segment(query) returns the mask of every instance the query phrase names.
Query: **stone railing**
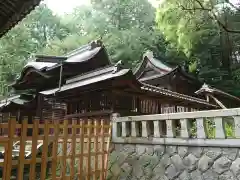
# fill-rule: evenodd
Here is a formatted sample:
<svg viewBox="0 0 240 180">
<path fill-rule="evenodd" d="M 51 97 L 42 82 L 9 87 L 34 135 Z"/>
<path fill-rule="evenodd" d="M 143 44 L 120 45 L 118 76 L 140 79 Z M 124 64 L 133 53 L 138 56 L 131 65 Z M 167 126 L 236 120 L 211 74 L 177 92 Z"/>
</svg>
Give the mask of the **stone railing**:
<svg viewBox="0 0 240 180">
<path fill-rule="evenodd" d="M 235 147 L 240 147 L 240 107 L 235 109 L 226 109 L 206 111 L 188 112 L 175 113 L 165 114 L 160 114 L 137 116 L 120 117 L 118 114 L 114 114 L 113 119 L 112 139 L 113 143 L 143 144 L 159 144 L 170 145 L 205 146 Z"/>
</svg>

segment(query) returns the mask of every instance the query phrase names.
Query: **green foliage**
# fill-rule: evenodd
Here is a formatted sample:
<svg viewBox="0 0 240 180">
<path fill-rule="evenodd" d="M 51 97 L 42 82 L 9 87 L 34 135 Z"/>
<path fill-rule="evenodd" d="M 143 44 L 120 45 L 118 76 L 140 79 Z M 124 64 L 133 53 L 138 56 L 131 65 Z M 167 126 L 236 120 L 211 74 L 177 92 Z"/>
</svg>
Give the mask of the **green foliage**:
<svg viewBox="0 0 240 180">
<path fill-rule="evenodd" d="M 205 122 L 205 127 L 207 138 L 209 138 L 210 139 L 215 138 L 216 130 L 215 124 L 213 119 L 207 119 Z M 227 138 L 235 138 L 234 127 L 234 122 L 230 120 L 226 121 L 225 119 L 224 123 L 224 127 L 225 133 Z M 196 137 L 197 135 L 197 125 L 195 120 L 191 125 L 190 132 L 192 137 Z"/>
<path fill-rule="evenodd" d="M 138 1 L 132 0 L 105 0 L 103 1 L 93 1 L 91 6 L 82 6 L 78 7 L 70 14 L 62 16 L 55 16 L 52 11 L 43 4 L 41 5 L 3 38 L 0 41 L 0 46 L 1 80 L 0 85 L 7 87 L 6 85 L 13 81 L 29 58 L 34 54 L 59 55 L 63 55 L 72 50 L 95 39 L 101 38 L 106 46 L 113 62 L 121 60 L 126 64 L 130 66 L 134 65 L 140 61 L 145 50 L 153 50 L 157 56 L 165 57 L 166 51 L 165 41 L 162 34 L 157 30 L 155 30 L 155 10 L 147 0 L 142 0 Z M 0 94 L 5 94 L 9 90 L 5 88 L 7 90 L 0 90 Z M 172 57 L 174 53 L 170 53 Z"/>
<path fill-rule="evenodd" d="M 240 29 L 239 11 L 234 10 L 222 2 L 209 0 L 169 0 L 164 2 L 158 7 L 156 19 L 158 29 L 163 32 L 166 40 L 170 42 L 171 46 L 175 46 L 177 50 L 184 53 L 188 57 L 186 61 L 189 61 L 190 68 L 191 73 L 199 69 L 199 78 L 208 83 L 216 87 L 237 95 L 240 91 L 238 90 L 239 84 L 239 70 L 236 69 L 236 63 L 239 63 L 239 38 L 240 33 L 231 33 L 222 28 L 226 27 L 231 30 L 235 30 Z M 220 21 L 223 25 L 219 25 Z"/>
<path fill-rule="evenodd" d="M 146 0 L 92 0 L 92 5 L 76 7 L 72 13 L 62 16 L 55 15 L 46 5 L 42 4 L 13 29 L 4 37 L 0 41 L 0 63 L 1 67 L 0 84 L 0 94 L 6 94 L 8 91 L 7 84 L 11 83 L 17 76 L 26 62 L 33 54 L 62 55 L 94 39 L 102 39 L 113 62 L 121 60 L 130 67 L 134 66 L 141 60 L 143 53 L 147 50 L 152 50 L 157 57 L 173 65 L 181 65 L 188 64 L 190 72 L 198 74 L 199 78 L 210 84 L 240 96 L 239 86 L 240 74 L 236 64 L 240 61 L 239 48 L 240 34 L 234 33 L 235 34 L 226 33 L 212 17 L 212 12 L 218 12 L 217 15 L 221 22 L 225 22 L 226 18 L 228 27 L 234 30 L 240 28 L 239 15 L 239 11 L 224 7 L 219 8 L 219 2 L 212 1 L 200 0 L 206 8 L 212 8 L 212 11 L 201 10 L 199 4 L 194 0 L 173 0 L 163 1 L 157 10 Z M 192 10 L 187 10 L 195 7 L 198 9 Z"/>
</svg>

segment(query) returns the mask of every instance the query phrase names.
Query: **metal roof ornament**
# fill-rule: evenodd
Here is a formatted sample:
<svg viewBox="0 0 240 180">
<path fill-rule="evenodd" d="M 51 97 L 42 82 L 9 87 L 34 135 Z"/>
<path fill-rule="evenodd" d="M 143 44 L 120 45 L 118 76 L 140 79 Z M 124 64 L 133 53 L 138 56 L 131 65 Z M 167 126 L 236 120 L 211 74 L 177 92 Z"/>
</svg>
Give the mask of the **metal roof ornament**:
<svg viewBox="0 0 240 180">
<path fill-rule="evenodd" d="M 154 58 L 153 52 L 149 50 L 147 50 L 143 55 L 143 59 L 146 57 L 151 59 Z"/>
<path fill-rule="evenodd" d="M 121 60 L 117 62 L 114 66 L 114 68 L 113 73 L 115 73 L 122 69 L 123 67 L 123 61 Z"/>
<path fill-rule="evenodd" d="M 204 83 L 201 89 L 204 89 L 205 91 L 212 92 L 212 90 L 208 84 Z"/>
<path fill-rule="evenodd" d="M 209 88 L 209 87 L 205 82 L 202 87 L 203 88 Z"/>
<path fill-rule="evenodd" d="M 101 47 L 103 44 L 104 43 L 100 40 L 97 40 L 93 41 L 90 43 L 91 49 L 98 48 L 96 47 Z"/>
</svg>

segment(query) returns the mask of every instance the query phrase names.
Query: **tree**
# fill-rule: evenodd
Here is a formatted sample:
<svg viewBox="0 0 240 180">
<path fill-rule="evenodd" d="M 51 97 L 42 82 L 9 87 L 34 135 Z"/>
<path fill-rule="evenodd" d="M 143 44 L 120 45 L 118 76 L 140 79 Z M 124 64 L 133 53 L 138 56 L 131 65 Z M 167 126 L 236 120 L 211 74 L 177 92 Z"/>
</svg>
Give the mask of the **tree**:
<svg viewBox="0 0 240 180">
<path fill-rule="evenodd" d="M 62 25 L 59 17 L 53 15 L 52 11 L 44 5 L 40 5 L 35 11 L 28 16 L 0 40 L 0 58 L 1 72 L 0 79 L 1 77 L 0 86 L 0 93 L 6 95 L 8 91 L 8 85 L 14 81 L 23 67 L 31 56 L 36 53 L 41 49 L 45 47 L 55 38 L 62 39 L 66 37 L 69 32 L 67 27 Z"/>
<path fill-rule="evenodd" d="M 164 1 L 158 9 L 156 19 L 159 30 L 163 32 L 166 38 L 172 46 L 176 46 L 179 52 L 184 52 L 188 58 L 189 64 L 199 64 L 195 67 L 200 70 L 199 77 L 206 82 L 229 92 L 234 90 L 240 84 L 235 81 L 233 69 L 232 63 L 236 60 L 238 55 L 235 55 L 238 51 L 233 45 L 238 36 L 237 33 L 231 33 L 225 29 L 219 22 L 225 23 L 226 27 L 232 30 L 236 25 L 236 18 L 238 14 L 238 11 L 233 11 L 231 8 L 223 6 L 222 2 L 214 1 L 192 0 L 182 1 L 171 0 L 167 1 Z"/>
<path fill-rule="evenodd" d="M 136 1 L 132 0 L 128 1 L 116 0 L 106 0 L 102 1 L 93 1 L 92 7 L 86 6 L 81 6 L 76 8 L 73 13 L 64 17 L 63 22 L 66 25 L 71 28 L 72 34 L 67 37 L 63 40 L 55 39 L 48 47 L 43 50 L 44 53 L 48 53 L 58 55 L 64 54 L 68 51 L 76 48 L 94 39 L 102 39 L 107 48 L 112 61 L 115 62 L 121 59 L 126 65 L 132 66 L 140 61 L 144 52 L 148 49 L 154 51 L 156 55 L 160 55 L 165 57 L 165 41 L 162 34 L 154 28 L 155 26 L 155 10 L 147 0 Z"/>
<path fill-rule="evenodd" d="M 142 29 L 152 28 L 154 24 L 155 10 L 150 3 L 146 0 L 137 0 L 139 1 L 131 0 L 92 0 L 92 2 L 93 10 L 106 17 L 107 17 L 105 20 L 107 24 L 109 24 L 115 28 L 119 30 L 124 30 L 129 29 L 133 27 L 136 27 Z"/>
<path fill-rule="evenodd" d="M 217 22 L 220 21 L 225 25 L 232 30 L 239 26 L 239 12 L 236 7 L 235 10 L 226 7 L 222 8 L 217 8 L 217 13 L 214 13 L 219 2 L 211 0 L 207 1 L 199 0 L 172 0 L 164 1 L 156 11 L 147 0 L 92 0 L 92 6 L 82 6 L 78 7 L 71 13 L 67 15 L 61 16 L 54 15 L 52 11 L 45 5 L 41 5 L 24 20 L 4 37 L 0 41 L 0 59 L 2 76 L 1 74 L 0 86 L 5 86 L 15 79 L 17 75 L 28 59 L 34 54 L 57 55 L 63 55 L 95 39 L 102 39 L 113 62 L 121 60 L 130 67 L 135 66 L 142 58 L 143 53 L 147 50 L 152 50 L 157 57 L 171 64 L 178 65 L 188 65 L 190 70 L 211 85 L 235 87 L 240 79 L 240 71 L 232 66 L 239 67 L 235 64 L 240 60 L 239 51 L 239 42 L 240 38 L 238 34 L 227 31 Z M 155 13 L 158 15 L 155 22 Z M 230 88 L 230 92 L 235 88 Z"/>
</svg>

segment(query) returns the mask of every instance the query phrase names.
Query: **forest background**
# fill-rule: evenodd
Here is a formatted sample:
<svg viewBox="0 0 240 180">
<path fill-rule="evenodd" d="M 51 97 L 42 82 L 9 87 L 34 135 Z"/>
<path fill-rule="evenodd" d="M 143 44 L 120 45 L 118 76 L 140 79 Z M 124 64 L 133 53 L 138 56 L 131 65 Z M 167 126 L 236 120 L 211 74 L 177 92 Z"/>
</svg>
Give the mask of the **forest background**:
<svg viewBox="0 0 240 180">
<path fill-rule="evenodd" d="M 6 35 L 0 39 L 0 94 L 3 96 L 9 95 L 9 90 L 8 86 L 19 74 L 24 65 L 36 54 L 53 55 L 63 55 L 95 39 L 102 39 L 113 63 L 121 59 L 128 67 L 135 67 L 142 59 L 142 55 L 148 50 L 153 51 L 155 57 L 173 66 L 182 65 L 185 69 L 204 82 L 240 97 L 240 9 L 237 2 L 225 0 L 162 0 L 159 6 L 156 8 L 151 5 L 148 0 L 92 0 L 90 5 L 83 5 L 75 8 L 71 13 L 62 15 L 57 15 L 43 3 L 38 7 L 29 15 Z"/>
</svg>

